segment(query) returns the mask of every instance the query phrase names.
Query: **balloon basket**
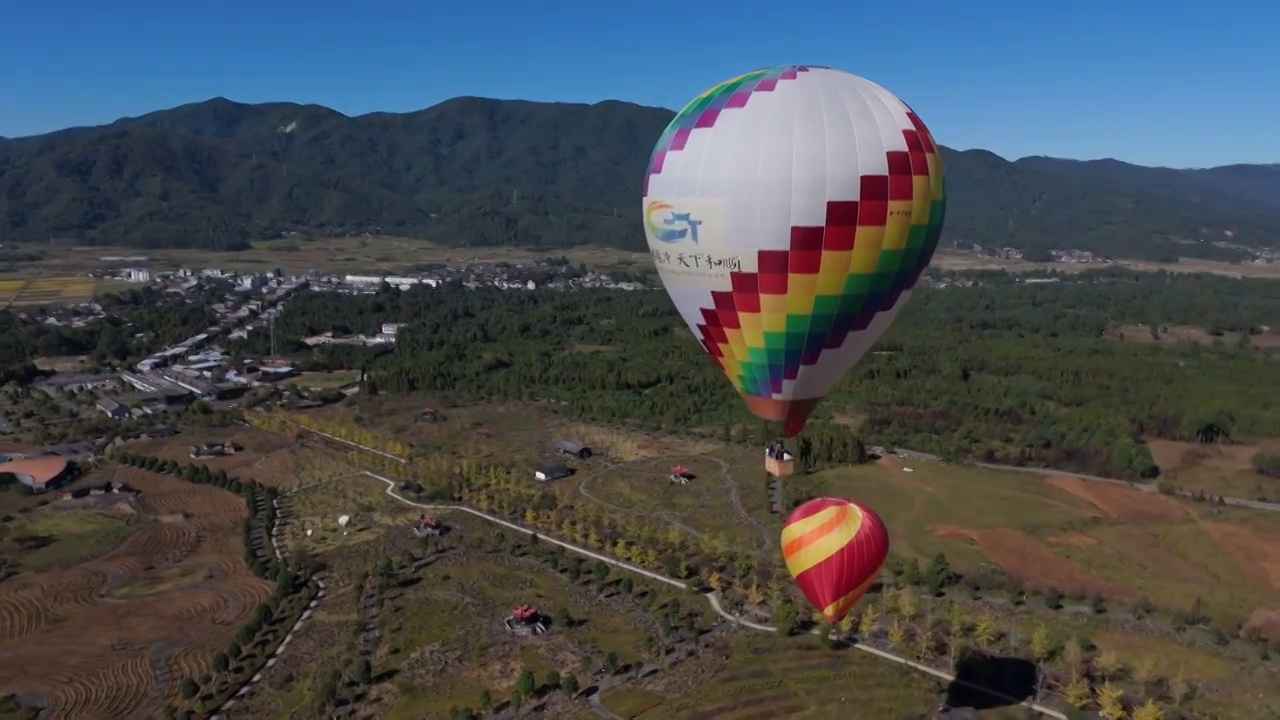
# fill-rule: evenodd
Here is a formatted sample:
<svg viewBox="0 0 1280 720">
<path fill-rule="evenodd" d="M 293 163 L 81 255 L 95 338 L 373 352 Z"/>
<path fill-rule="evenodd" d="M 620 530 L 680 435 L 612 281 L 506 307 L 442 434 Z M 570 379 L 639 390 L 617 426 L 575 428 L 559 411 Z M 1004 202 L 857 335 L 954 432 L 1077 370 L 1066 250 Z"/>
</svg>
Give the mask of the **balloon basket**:
<svg viewBox="0 0 1280 720">
<path fill-rule="evenodd" d="M 766 458 L 765 465 L 766 471 L 772 476 L 778 478 L 783 478 L 791 476 L 794 472 L 794 463 L 790 460 L 782 461 L 771 458 Z"/>
</svg>

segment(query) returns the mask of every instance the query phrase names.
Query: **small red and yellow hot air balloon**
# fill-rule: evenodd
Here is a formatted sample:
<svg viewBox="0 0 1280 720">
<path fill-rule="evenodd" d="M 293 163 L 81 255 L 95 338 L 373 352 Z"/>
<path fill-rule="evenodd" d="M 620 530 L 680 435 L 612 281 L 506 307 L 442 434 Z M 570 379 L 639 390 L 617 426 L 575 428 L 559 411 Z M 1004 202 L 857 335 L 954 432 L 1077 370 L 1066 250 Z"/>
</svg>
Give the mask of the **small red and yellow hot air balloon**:
<svg viewBox="0 0 1280 720">
<path fill-rule="evenodd" d="M 782 531 L 781 542 L 784 559 L 799 588 L 829 623 L 840 621 L 873 583 L 888 553 L 890 539 L 882 521 L 872 510 L 857 502 L 842 498 L 817 498 L 802 504 L 789 517 Z"/>
</svg>

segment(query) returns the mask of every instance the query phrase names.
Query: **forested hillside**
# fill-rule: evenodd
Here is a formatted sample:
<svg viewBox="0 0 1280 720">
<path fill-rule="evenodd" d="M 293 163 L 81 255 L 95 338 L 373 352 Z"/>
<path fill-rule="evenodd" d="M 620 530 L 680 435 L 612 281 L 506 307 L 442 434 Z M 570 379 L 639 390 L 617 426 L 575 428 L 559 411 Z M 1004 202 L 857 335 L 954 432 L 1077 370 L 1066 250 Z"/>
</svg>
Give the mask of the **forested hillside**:
<svg viewBox="0 0 1280 720">
<path fill-rule="evenodd" d="M 590 244 L 639 249 L 644 242 L 637 215 L 644 168 L 652 146 L 673 113 L 616 101 L 587 105 L 457 98 L 418 112 L 347 117 L 327 108 L 286 103 L 242 104 L 219 98 L 92 128 L 77 128 L 29 138 L 0 140 L 0 240 L 42 241 L 61 238 L 83 243 L 244 249 L 250 241 L 296 232 L 306 235 L 380 234 L 419 237 L 456 245 L 510 245 L 554 247 Z M 1182 186 L 1100 181 L 1096 172 L 1082 176 L 1012 163 L 985 151 L 943 150 L 950 196 L 944 244 L 1024 248 L 1043 254 L 1052 249 L 1090 249 L 1106 256 L 1163 259 L 1191 256 L 1238 259 L 1242 252 L 1212 244 L 1224 240 L 1243 245 L 1272 245 L 1280 235 L 1280 213 L 1193 200 Z M 946 127 L 934 131 L 944 141 Z"/>
<path fill-rule="evenodd" d="M 855 423 L 868 440 L 959 457 L 1056 466 L 1129 478 L 1149 476 L 1155 471 L 1144 438 L 1191 440 L 1206 433 L 1232 438 L 1280 434 L 1280 409 L 1262 389 L 1274 385 L 1278 359 L 1239 340 L 1229 343 L 1160 345 L 1123 342 L 1103 334 L 1121 324 L 1190 325 L 1216 332 L 1260 333 L 1263 326 L 1280 327 L 1280 284 L 1204 277 L 1099 273 L 1078 284 L 1023 285 L 1002 274 L 985 274 L 982 288 L 921 289 L 888 335 L 839 386 L 817 414 L 818 421 Z M 290 303 L 277 325 L 278 334 L 296 337 L 334 328 L 371 332 L 381 322 L 406 321 L 394 351 L 380 357 L 353 351 L 326 357 L 329 363 L 370 366 L 375 388 L 395 393 L 419 391 L 469 400 L 480 398 L 562 401 L 565 411 L 602 421 L 625 422 L 674 431 L 720 433 L 746 417 L 737 398 L 659 292 L 524 292 L 420 288 L 365 296 L 306 293 Z M 254 335 L 242 351 L 256 353 L 264 339 Z"/>
</svg>

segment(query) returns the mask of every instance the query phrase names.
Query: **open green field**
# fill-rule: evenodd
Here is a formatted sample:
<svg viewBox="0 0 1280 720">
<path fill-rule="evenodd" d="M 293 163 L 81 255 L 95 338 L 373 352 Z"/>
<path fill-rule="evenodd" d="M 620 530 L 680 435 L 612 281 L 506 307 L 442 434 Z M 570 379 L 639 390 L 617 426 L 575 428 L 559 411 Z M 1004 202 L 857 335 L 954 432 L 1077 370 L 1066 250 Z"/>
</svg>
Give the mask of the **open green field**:
<svg viewBox="0 0 1280 720">
<path fill-rule="evenodd" d="M 300 387 L 310 389 L 335 389 L 356 382 L 359 377 L 359 373 L 354 371 L 333 371 L 331 372 L 303 372 L 295 379 L 291 380 L 288 384 L 294 384 Z"/>
<path fill-rule="evenodd" d="M 21 569 L 34 572 L 61 567 L 72 567 L 110 550 L 126 538 L 133 531 L 126 520 L 100 513 L 84 511 L 48 511 L 34 512 L 0 524 L 0 549 L 17 554 Z M 32 545 L 31 549 L 21 550 L 19 545 L 24 542 Z"/>
<path fill-rule="evenodd" d="M 520 262 L 547 257 L 566 257 L 594 268 L 634 265 L 641 268 L 646 261 L 653 268 L 648 254 L 605 248 L 585 247 L 539 250 L 505 247 L 446 248 L 421 240 L 391 237 L 339 238 L 310 240 L 297 238 L 255 242 L 253 249 L 239 252 L 223 252 L 177 249 L 150 249 L 142 250 L 102 247 L 67 247 L 47 254 L 44 260 L 30 264 L 33 269 L 49 273 L 89 270 L 103 267 L 102 256 L 136 256 L 149 258 L 146 264 L 162 268 L 166 266 L 211 267 L 247 271 L 267 270 L 278 267 L 291 272 L 311 270 L 357 274 L 397 271 L 428 263 Z"/>
</svg>

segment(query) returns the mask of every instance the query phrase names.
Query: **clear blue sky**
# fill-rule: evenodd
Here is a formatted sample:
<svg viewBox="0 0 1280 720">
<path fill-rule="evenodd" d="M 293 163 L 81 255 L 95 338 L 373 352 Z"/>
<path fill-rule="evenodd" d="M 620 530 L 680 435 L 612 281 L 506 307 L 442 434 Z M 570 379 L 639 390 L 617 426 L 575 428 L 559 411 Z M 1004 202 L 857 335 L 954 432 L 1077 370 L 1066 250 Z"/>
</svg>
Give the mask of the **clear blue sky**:
<svg viewBox="0 0 1280 720">
<path fill-rule="evenodd" d="M 349 114 L 418 109 L 456 95 L 586 102 L 615 98 L 674 108 L 718 80 L 761 66 L 791 63 L 825 64 L 846 69 L 878 81 L 914 106 L 944 145 L 987 148 L 1007 157 L 1041 154 L 1078 158 L 1115 157 L 1136 163 L 1187 166 L 1280 161 L 1280 40 L 1280 6 L 1259 1 L 1051 0 L 913 0 L 909 1 L 707 0 L 628 2 L 561 0 L 311 0 L 116 0 L 10 0 L 1 14 L 5 38 L 0 47 L 0 135 L 12 137 L 111 120 L 220 95 L 246 102 L 285 100 L 323 104 Z"/>
</svg>

